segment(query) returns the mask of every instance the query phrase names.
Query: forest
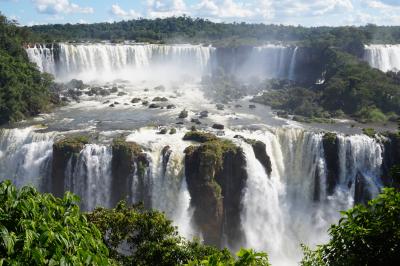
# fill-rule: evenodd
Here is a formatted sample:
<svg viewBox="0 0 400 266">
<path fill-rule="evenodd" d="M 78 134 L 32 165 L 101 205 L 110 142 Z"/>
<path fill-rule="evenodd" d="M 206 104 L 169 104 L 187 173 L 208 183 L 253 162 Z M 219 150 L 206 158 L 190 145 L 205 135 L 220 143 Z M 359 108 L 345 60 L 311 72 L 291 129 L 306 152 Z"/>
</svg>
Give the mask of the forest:
<svg viewBox="0 0 400 266">
<path fill-rule="evenodd" d="M 396 26 L 385 27 L 370 24 L 362 27 L 314 27 L 310 28 L 299 26 L 272 25 L 239 23 L 215 23 L 205 19 L 183 16 L 161 19 L 141 19 L 109 23 L 37 25 L 29 28 L 38 35 L 32 40 L 49 42 L 70 41 L 85 41 L 110 40 L 117 42 L 128 40 L 134 40 L 138 42 L 175 43 L 180 42 L 203 43 L 210 43 L 216 46 L 228 46 L 253 45 L 268 42 L 292 42 L 306 45 L 316 41 L 334 46 L 353 45 L 360 43 L 400 43 L 400 27 Z"/>
<path fill-rule="evenodd" d="M 31 116 L 36 115 L 49 109 L 51 102 L 51 95 L 49 91 L 49 87 L 52 82 L 52 77 L 47 74 L 42 74 L 37 68 L 35 64 L 30 62 L 26 53 L 23 47 L 23 43 L 32 36 L 31 32 L 24 28 L 19 27 L 0 14 L 0 124 L 18 121 Z"/>
</svg>

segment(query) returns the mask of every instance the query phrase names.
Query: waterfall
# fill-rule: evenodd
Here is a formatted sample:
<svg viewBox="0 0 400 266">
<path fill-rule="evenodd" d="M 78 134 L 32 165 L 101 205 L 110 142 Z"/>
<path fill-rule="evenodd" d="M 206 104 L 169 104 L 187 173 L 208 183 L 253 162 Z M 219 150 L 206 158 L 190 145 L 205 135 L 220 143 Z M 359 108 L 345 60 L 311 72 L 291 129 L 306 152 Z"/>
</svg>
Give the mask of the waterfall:
<svg viewBox="0 0 400 266">
<path fill-rule="evenodd" d="M 252 48 L 249 55 L 245 58 L 243 63 L 237 68 L 236 73 L 239 76 L 243 78 L 249 78 L 256 77 L 264 79 L 267 78 L 290 78 L 292 73 L 289 72 L 294 70 L 295 58 L 297 51 L 297 47 L 293 49 L 293 48 L 287 46 L 279 45 L 275 45 L 270 44 Z"/>
<path fill-rule="evenodd" d="M 40 71 L 55 74 L 56 70 L 55 60 L 54 49 L 54 44 L 53 46 L 52 44 L 50 48 L 45 45 L 37 44 L 33 46 L 35 47 L 27 47 L 26 51 L 31 62 L 35 63 Z"/>
<path fill-rule="evenodd" d="M 54 138 L 57 134 L 53 133 L 38 133 L 34 127 L 26 127 L 28 128 L 17 129 L 0 129 L 0 176 L 2 180 L 7 179 L 12 179 L 14 183 L 19 187 L 25 185 L 30 184 L 42 189 L 46 190 L 46 179 L 48 176 L 51 158 L 52 158 L 52 147 Z"/>
<path fill-rule="evenodd" d="M 49 48 L 39 45 L 25 49 L 31 61 L 37 64 L 40 70 L 51 73 L 59 80 L 67 80 L 73 78 L 79 78 L 84 80 L 97 79 L 100 77 L 111 79 L 120 78 L 132 78 L 132 75 L 143 75 L 143 71 L 150 71 L 154 76 L 154 69 L 159 70 L 161 75 L 164 72 L 173 74 L 192 75 L 200 77 L 211 69 L 210 63 L 210 59 L 214 50 L 211 46 L 193 45 L 168 45 L 146 44 L 112 44 L 108 43 L 78 44 L 74 44 L 60 43 Z"/>
<path fill-rule="evenodd" d="M 340 171 L 339 182 L 333 195 L 329 196 L 326 192 L 326 176 L 325 171 L 326 165 L 322 140 L 323 134 L 310 132 L 299 129 L 278 128 L 267 131 L 245 132 L 239 133 L 247 138 L 261 140 L 266 144 L 267 152 L 271 158 L 272 170 L 271 176 L 267 176 L 262 166 L 257 160 L 251 147 L 245 143 L 240 143 L 246 155 L 248 178 L 243 199 L 242 223 L 247 246 L 267 251 L 273 265 L 293 265 L 300 260 L 302 253 L 299 247 L 301 242 L 312 246 L 328 241 L 327 230 L 331 224 L 336 223 L 340 216 L 339 211 L 352 207 L 354 203 L 356 177 L 360 171 L 366 179 L 366 190 L 376 197 L 381 187 L 379 180 L 382 161 L 382 149 L 380 144 L 375 140 L 363 135 L 346 136 L 339 134 L 339 157 Z"/>
<path fill-rule="evenodd" d="M 295 80 L 295 72 L 296 62 L 296 58 L 298 49 L 297 45 L 293 50 L 293 54 L 292 55 L 290 64 L 289 69 L 289 74 L 288 76 L 289 80 Z"/>
<path fill-rule="evenodd" d="M 127 137 L 127 141 L 134 141 L 144 147 L 151 161 L 150 170 L 151 186 L 150 190 L 151 200 L 151 207 L 165 212 L 167 216 L 173 220 L 178 227 L 179 232 L 188 238 L 192 238 L 194 233 L 191 229 L 190 223 L 192 215 L 192 210 L 190 210 L 190 196 L 187 187 L 186 180 L 184 174 L 184 150 L 190 143 L 182 140 L 184 134 L 184 130 L 178 130 L 177 134 L 169 135 L 159 135 L 154 130 L 148 129 L 141 129 L 133 133 Z"/>
<path fill-rule="evenodd" d="M 70 191 L 76 194 L 80 197 L 82 210 L 93 210 L 96 206 L 110 207 L 111 169 L 111 164 L 112 152 L 111 147 L 102 145 L 92 144 L 87 144 L 79 155 L 75 167 L 72 167 L 71 159 L 69 160 L 65 175 L 66 179 L 65 190 Z"/>
<path fill-rule="evenodd" d="M 365 45 L 364 60 L 366 61 L 373 67 L 381 70 L 385 72 L 390 71 L 400 71 L 400 43 L 395 45 Z"/>
<path fill-rule="evenodd" d="M 245 241 L 241 245 L 267 251 L 273 265 L 293 265 L 303 256 L 299 246 L 301 242 L 312 246 L 328 241 L 327 229 L 340 218 L 339 211 L 348 209 L 354 205 L 357 195 L 375 197 L 381 189 L 380 174 L 382 162 L 383 147 L 380 142 L 364 135 L 355 135 L 349 136 L 338 134 L 338 154 L 339 174 L 334 192 L 328 195 L 326 181 L 327 177 L 323 137 L 323 133 L 308 131 L 298 128 L 271 128 L 266 130 L 250 131 L 243 130 L 237 131 L 226 130 L 226 137 L 242 147 L 246 160 L 247 182 L 243 191 L 241 220 Z M 133 132 L 127 137 L 127 141 L 134 141 L 142 146 L 150 162 L 146 179 L 146 192 L 149 196 L 149 207 L 164 211 L 169 218 L 173 220 L 181 234 L 189 238 L 200 232 L 194 232 L 191 223 L 190 197 L 184 175 L 184 149 L 193 143 L 181 140 L 187 130 L 179 129 L 176 134 L 159 135 L 155 129 L 143 128 Z M 32 184 L 43 191 L 51 168 L 52 145 L 58 132 L 40 132 L 35 128 L 29 127 L 20 129 L 1 129 L 0 134 L 0 176 L 12 179 L 18 186 Z M 74 161 L 69 160 L 65 173 L 65 189 L 76 193 L 81 199 L 81 207 L 85 210 L 90 210 L 98 206 L 110 207 L 112 171 L 111 172 L 112 150 L 111 145 L 95 144 L 86 144 Z M 266 151 L 271 160 L 272 171 L 269 177 L 254 153 L 253 148 L 242 139 L 233 138 L 237 133 L 249 139 L 260 140 L 266 144 Z M 132 192 L 137 193 L 138 181 L 133 183 Z M 357 184 L 357 180 L 362 181 L 362 188 Z"/>
</svg>

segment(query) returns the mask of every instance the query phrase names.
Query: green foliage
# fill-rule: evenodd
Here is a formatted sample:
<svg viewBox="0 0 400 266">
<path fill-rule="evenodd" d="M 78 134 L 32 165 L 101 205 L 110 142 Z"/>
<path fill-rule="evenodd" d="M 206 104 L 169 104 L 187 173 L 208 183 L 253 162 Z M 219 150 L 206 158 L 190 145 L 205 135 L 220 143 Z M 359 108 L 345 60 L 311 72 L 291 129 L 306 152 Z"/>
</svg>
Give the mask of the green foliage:
<svg viewBox="0 0 400 266">
<path fill-rule="evenodd" d="M 332 117 L 339 117 L 350 116 L 362 122 L 385 122 L 389 119 L 394 120 L 400 112 L 400 84 L 393 73 L 386 74 L 376 69 L 371 68 L 368 64 L 349 54 L 332 48 L 327 48 L 322 51 L 317 47 L 311 48 L 315 62 L 309 62 L 301 68 L 311 72 L 304 74 L 307 78 L 298 84 L 292 84 L 285 82 L 271 82 L 266 84 L 267 91 L 261 95 L 253 98 L 254 102 L 270 105 L 274 109 L 281 109 L 300 117 L 311 118 L 311 120 L 322 119 L 326 120 Z M 323 82 L 315 84 L 315 73 L 324 73 Z"/>
<path fill-rule="evenodd" d="M 176 229 L 163 213 L 152 210 L 145 210 L 142 205 L 136 205 L 129 208 L 124 202 L 120 202 L 115 209 L 106 209 L 98 208 L 88 215 L 88 219 L 98 227 L 104 236 L 104 241 L 109 248 L 111 257 L 123 265 L 179 265 L 195 259 L 201 259 L 214 254 L 221 256 L 230 257 L 230 253 L 226 250 L 221 251 L 211 247 L 205 246 L 196 241 L 187 241 L 179 236 Z"/>
<path fill-rule="evenodd" d="M 375 137 L 376 133 L 375 129 L 373 128 L 364 128 L 362 129 L 363 133 L 364 134 L 372 138 Z"/>
<path fill-rule="evenodd" d="M 204 143 L 210 141 L 216 140 L 218 139 L 214 134 L 206 132 L 196 131 L 189 131 L 184 135 L 183 140 L 195 141 L 197 142 Z"/>
<path fill-rule="evenodd" d="M 205 19 L 182 16 L 154 20 L 141 18 L 140 19 L 110 23 L 50 25 L 39 25 L 31 27 L 31 30 L 41 36 L 44 41 L 60 41 L 111 40 L 115 42 L 126 40 L 131 40 L 160 43 L 169 42 L 185 42 L 212 43 L 217 46 L 225 46 L 234 47 L 246 45 L 257 45 L 261 43 L 279 41 L 300 43 L 306 46 L 317 46 L 323 48 L 335 46 L 347 52 L 358 55 L 363 48 L 363 43 L 400 43 L 399 27 L 389 27 L 370 25 L 359 27 L 348 26 L 344 27 L 318 27 L 308 28 L 300 26 L 269 25 L 261 24 L 233 23 L 214 23 Z"/>
<path fill-rule="evenodd" d="M 208 257 L 203 260 L 197 260 L 189 262 L 186 266 L 270 266 L 267 254 L 262 252 L 256 252 L 252 249 L 247 249 L 241 248 L 237 253 L 237 259 L 230 257 L 225 257 L 218 253 Z"/>
<path fill-rule="evenodd" d="M 12 21 L 8 21 L 0 12 L 0 124 L 18 121 L 37 114 L 48 109 L 50 102 L 50 94 L 48 90 L 53 78 L 46 74 L 41 74 L 34 64 L 30 63 L 28 59 L 25 51 L 22 46 L 23 40 L 31 35 L 27 30 L 16 26 Z"/>
<path fill-rule="evenodd" d="M 0 265 L 11 265 L 109 265 L 113 263 L 108 258 L 108 251 L 102 240 L 99 230 L 92 224 L 88 222 L 85 216 L 81 214 L 77 203 L 77 197 L 69 193 L 65 194 L 64 199 L 56 198 L 49 194 L 41 194 L 31 187 L 25 187 L 18 189 L 6 180 L 0 184 Z"/>
<path fill-rule="evenodd" d="M 61 151 L 66 155 L 70 155 L 76 153 L 78 153 L 83 149 L 84 145 L 88 144 L 89 140 L 88 136 L 82 135 L 77 135 L 75 136 L 71 136 L 61 139 L 57 141 L 53 144 L 54 149 Z"/>
<path fill-rule="evenodd" d="M 385 188 L 382 193 L 377 198 L 370 201 L 367 206 L 358 205 L 347 211 L 342 213 L 342 217 L 337 225 L 332 225 L 329 231 L 331 237 L 330 241 L 326 244 L 319 246 L 313 251 L 306 247 L 302 247 L 305 255 L 300 265 L 306 266 L 327 265 L 396 265 L 400 260 L 400 193 L 396 192 L 394 188 Z"/>
</svg>

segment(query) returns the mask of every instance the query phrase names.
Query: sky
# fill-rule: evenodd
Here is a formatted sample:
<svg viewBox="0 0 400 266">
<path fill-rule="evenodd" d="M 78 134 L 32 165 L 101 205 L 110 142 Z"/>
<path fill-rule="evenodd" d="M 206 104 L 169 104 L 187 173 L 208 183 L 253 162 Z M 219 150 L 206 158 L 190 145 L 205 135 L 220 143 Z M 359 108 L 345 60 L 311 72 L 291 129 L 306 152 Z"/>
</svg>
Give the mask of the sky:
<svg viewBox="0 0 400 266">
<path fill-rule="evenodd" d="M 246 0 L 119 0 L 108 1 L 80 0 L 0 0 L 0 12 L 9 18 L 17 20 L 21 25 L 35 25 L 39 24 L 112 22 L 140 18 L 153 18 L 185 15 L 204 18 L 217 22 L 239 22 L 312 26 L 321 26 L 364 25 L 370 23 L 381 25 L 400 25 L 400 0 Z"/>
</svg>

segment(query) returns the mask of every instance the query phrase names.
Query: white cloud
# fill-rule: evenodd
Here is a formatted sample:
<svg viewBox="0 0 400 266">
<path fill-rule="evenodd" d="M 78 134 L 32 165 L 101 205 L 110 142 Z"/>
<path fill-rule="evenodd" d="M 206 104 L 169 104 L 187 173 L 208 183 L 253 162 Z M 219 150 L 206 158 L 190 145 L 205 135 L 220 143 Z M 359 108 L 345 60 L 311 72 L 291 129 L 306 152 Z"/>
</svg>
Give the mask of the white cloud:
<svg viewBox="0 0 400 266">
<path fill-rule="evenodd" d="M 49 14 L 53 15 L 62 13 L 66 14 L 73 13 L 86 13 L 86 14 L 95 12 L 93 11 L 95 10 L 91 7 L 82 7 L 74 3 L 71 3 L 67 0 L 33 0 L 34 3 L 38 12 L 40 13 Z"/>
<path fill-rule="evenodd" d="M 132 9 L 126 11 L 119 6 L 118 4 L 114 4 L 113 6 L 112 4 L 111 11 L 110 9 L 111 14 L 116 15 L 114 16 L 120 17 L 124 19 L 134 19 L 142 16 L 141 15 L 141 14 Z"/>
<path fill-rule="evenodd" d="M 190 13 L 188 9 L 184 0 L 147 0 L 147 15 L 151 18 L 159 17 L 164 18 L 162 17 L 178 16 L 186 14 L 186 15 L 190 15 Z"/>
</svg>

